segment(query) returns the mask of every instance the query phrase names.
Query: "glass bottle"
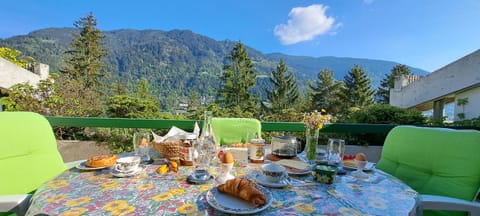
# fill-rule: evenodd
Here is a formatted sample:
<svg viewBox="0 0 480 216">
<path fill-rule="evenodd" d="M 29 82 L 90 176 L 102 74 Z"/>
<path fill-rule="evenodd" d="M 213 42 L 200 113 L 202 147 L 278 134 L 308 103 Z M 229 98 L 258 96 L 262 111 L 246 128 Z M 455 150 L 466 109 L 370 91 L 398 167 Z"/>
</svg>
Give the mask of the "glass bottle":
<svg viewBox="0 0 480 216">
<path fill-rule="evenodd" d="M 195 180 L 199 181 L 203 181 L 208 180 L 211 176 L 209 172 L 210 167 L 211 163 L 216 157 L 216 146 L 212 128 L 212 111 L 205 111 L 205 113 L 202 132 L 200 136 L 199 140 L 194 147 L 194 172 L 192 176 Z"/>
</svg>

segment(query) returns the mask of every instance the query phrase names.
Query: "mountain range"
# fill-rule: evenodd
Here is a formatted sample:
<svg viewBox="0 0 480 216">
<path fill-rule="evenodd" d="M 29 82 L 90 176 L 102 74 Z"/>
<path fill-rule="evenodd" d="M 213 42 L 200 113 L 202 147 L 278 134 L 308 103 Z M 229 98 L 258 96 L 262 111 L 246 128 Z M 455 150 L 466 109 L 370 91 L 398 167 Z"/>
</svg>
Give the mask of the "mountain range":
<svg viewBox="0 0 480 216">
<path fill-rule="evenodd" d="M 195 91 L 204 96 L 213 96 L 220 83 L 219 79 L 224 65 L 229 63 L 225 60 L 237 42 L 229 40 L 217 41 L 211 38 L 197 34 L 189 30 L 173 30 L 169 31 L 153 30 L 141 30 L 121 29 L 123 30 L 104 31 L 105 36 L 105 47 L 108 52 L 106 60 L 108 70 L 111 74 L 110 79 L 120 79 L 131 88 L 135 80 L 143 77 L 147 79 L 151 87 L 160 98 L 167 98 L 174 99 L 182 96 L 186 97 Z M 327 68 L 333 71 L 336 80 L 343 80 L 348 71 L 356 64 L 360 65 L 371 79 L 372 87 L 377 88 L 381 80 L 399 63 L 391 61 L 341 57 L 320 57 L 294 56 L 277 53 L 265 54 L 245 44 L 249 57 L 253 60 L 257 76 L 257 84 L 252 91 L 264 96 L 264 88 L 269 85 L 268 79 L 269 75 L 281 58 L 285 60 L 290 72 L 294 74 L 297 79 L 300 89 L 304 91 L 308 79 L 317 80 L 317 73 L 322 69 Z M 77 30 L 73 28 L 48 28 L 34 31 L 26 35 L 15 36 L 0 40 L 0 47 L 7 47 L 19 50 L 25 55 L 34 57 L 37 61 L 50 65 L 50 71 L 55 72 L 62 68 L 64 53 L 68 48 L 72 38 L 72 32 Z M 408 66 L 413 74 L 424 75 L 430 73 L 424 70 Z"/>
</svg>

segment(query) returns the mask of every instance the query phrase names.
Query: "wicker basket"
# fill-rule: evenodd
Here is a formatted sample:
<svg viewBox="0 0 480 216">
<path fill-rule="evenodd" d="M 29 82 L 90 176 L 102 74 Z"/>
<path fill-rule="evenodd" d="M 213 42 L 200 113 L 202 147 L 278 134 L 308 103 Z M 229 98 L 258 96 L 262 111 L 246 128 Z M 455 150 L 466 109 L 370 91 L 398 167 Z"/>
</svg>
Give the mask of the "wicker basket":
<svg viewBox="0 0 480 216">
<path fill-rule="evenodd" d="M 182 142 L 183 141 L 167 141 L 159 143 L 156 142 L 152 142 L 153 146 L 153 148 L 163 156 L 163 157 L 168 158 L 176 158 L 180 157 L 180 146 Z"/>
</svg>

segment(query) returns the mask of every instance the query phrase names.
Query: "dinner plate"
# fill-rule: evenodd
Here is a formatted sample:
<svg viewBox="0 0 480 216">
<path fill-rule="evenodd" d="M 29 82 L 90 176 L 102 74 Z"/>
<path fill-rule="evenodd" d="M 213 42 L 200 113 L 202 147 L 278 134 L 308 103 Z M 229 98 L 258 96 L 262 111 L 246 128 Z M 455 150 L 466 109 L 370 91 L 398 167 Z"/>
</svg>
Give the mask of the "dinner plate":
<svg viewBox="0 0 480 216">
<path fill-rule="evenodd" d="M 256 179 L 257 183 L 264 186 L 277 188 L 281 188 L 287 186 L 288 184 L 285 179 L 278 182 L 270 182 L 266 180 L 264 175 L 262 174 L 258 174 L 255 179 Z"/>
<path fill-rule="evenodd" d="M 365 171 L 372 171 L 375 167 L 375 163 L 371 162 L 367 162 L 367 163 L 364 169 L 362 170 Z M 345 165 L 344 163 L 343 168 L 351 170 L 357 170 L 357 167 L 355 166 Z"/>
<path fill-rule="evenodd" d="M 86 161 L 85 161 L 81 162 L 82 163 L 76 165 L 76 168 L 80 170 L 98 170 L 106 168 L 108 168 L 111 166 L 99 167 L 89 167 L 85 165 L 86 163 Z"/>
<path fill-rule="evenodd" d="M 206 199 L 209 204 L 214 208 L 218 210 L 226 213 L 237 214 L 253 214 L 264 210 L 270 206 L 272 202 L 273 198 L 271 192 L 267 189 L 259 185 L 256 185 L 256 188 L 264 194 L 267 201 L 266 205 L 260 206 L 256 206 L 249 202 L 228 194 L 222 193 L 218 191 L 217 187 L 210 189 L 206 194 Z"/>
<path fill-rule="evenodd" d="M 139 165 L 136 170 L 135 170 L 131 172 L 120 172 L 117 170 L 113 169 L 111 170 L 111 174 L 116 177 L 129 177 L 137 175 L 139 173 L 145 169 L 145 165 Z"/>
</svg>

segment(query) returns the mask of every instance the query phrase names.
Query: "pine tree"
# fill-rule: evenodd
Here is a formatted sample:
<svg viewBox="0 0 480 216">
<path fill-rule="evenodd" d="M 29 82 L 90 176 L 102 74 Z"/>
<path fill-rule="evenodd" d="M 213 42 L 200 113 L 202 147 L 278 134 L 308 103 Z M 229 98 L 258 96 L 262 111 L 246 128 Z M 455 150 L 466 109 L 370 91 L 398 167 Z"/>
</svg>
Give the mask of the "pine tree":
<svg viewBox="0 0 480 216">
<path fill-rule="evenodd" d="M 92 13 L 88 13 L 87 17 L 83 17 L 74 23 L 74 26 L 79 29 L 79 33 L 73 33 L 73 39 L 70 45 L 70 50 L 66 51 L 67 57 L 63 59 L 67 66 L 60 71 L 65 74 L 67 78 L 81 82 L 85 88 L 90 89 L 101 90 L 104 85 L 100 79 L 107 76 L 103 59 L 107 54 L 103 40 L 105 37 L 101 31 L 96 28 L 97 22 Z"/>
<path fill-rule="evenodd" d="M 410 70 L 406 65 L 398 64 L 393 67 L 390 74 L 386 74 L 384 79 L 381 80 L 380 86 L 377 91 L 376 96 L 377 102 L 381 104 L 389 104 L 390 89 L 394 88 L 394 81 L 396 76 L 405 75 L 409 75 L 411 74 Z"/>
<path fill-rule="evenodd" d="M 326 109 L 328 113 L 337 113 L 341 111 L 342 102 L 339 95 L 344 83 L 340 81 L 336 81 L 333 75 L 333 71 L 326 69 L 322 69 L 317 75 L 317 79 L 314 84 L 315 84 L 315 87 L 312 83 L 307 86 L 312 90 L 312 103 L 316 110 Z"/>
<path fill-rule="evenodd" d="M 298 105 L 297 102 L 299 98 L 299 93 L 296 80 L 292 73 L 287 73 L 288 69 L 282 58 L 276 66 L 276 71 L 272 70 L 271 74 L 269 79 L 272 85 L 273 89 L 266 89 L 267 98 L 271 105 L 266 107 L 262 102 L 262 108 L 268 112 L 266 113 L 280 113 L 281 110 L 292 108 Z"/>
<path fill-rule="evenodd" d="M 345 88 L 342 89 L 340 94 L 342 101 L 344 105 L 343 107 L 344 111 L 346 111 L 351 108 L 361 108 L 365 107 L 374 103 L 373 97 L 374 95 L 374 91 L 371 87 L 370 80 L 364 71 L 359 65 L 355 65 L 348 73 L 344 78 Z"/>
<path fill-rule="evenodd" d="M 230 63 L 230 65 L 224 65 L 224 72 L 221 77 L 221 85 L 218 90 L 219 96 L 218 102 L 220 106 L 232 112 L 232 114 L 241 114 L 242 117 L 251 116 L 257 111 L 257 97 L 248 91 L 255 85 L 256 80 L 255 79 L 256 75 L 253 66 L 252 60 L 247 55 L 247 51 L 243 46 L 241 42 L 238 42 L 233 49 L 227 59 Z"/>
</svg>

